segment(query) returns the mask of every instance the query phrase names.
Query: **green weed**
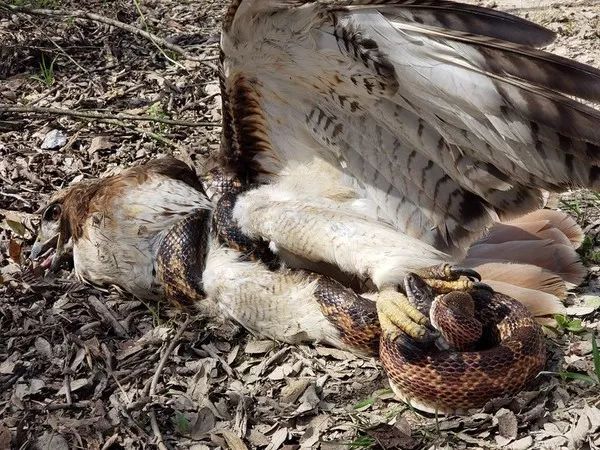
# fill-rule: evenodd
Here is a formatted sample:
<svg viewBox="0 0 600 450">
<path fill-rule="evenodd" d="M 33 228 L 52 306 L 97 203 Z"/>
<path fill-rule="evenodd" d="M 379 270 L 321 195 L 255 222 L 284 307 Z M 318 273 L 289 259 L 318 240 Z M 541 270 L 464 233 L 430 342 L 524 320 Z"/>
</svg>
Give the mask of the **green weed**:
<svg viewBox="0 0 600 450">
<path fill-rule="evenodd" d="M 174 417 L 172 418 L 172 422 L 177 432 L 181 435 L 185 435 L 189 434 L 191 428 L 191 424 L 189 420 L 182 412 L 176 411 Z"/>
<path fill-rule="evenodd" d="M 585 330 L 580 319 L 572 319 L 566 316 L 557 314 L 553 317 L 556 321 L 559 328 L 569 332 L 575 333 L 579 333 L 585 331 Z"/>
<path fill-rule="evenodd" d="M 32 78 L 46 85 L 46 87 L 50 87 L 54 84 L 55 80 L 54 69 L 54 65 L 58 57 L 57 56 L 48 64 L 43 54 L 40 64 L 40 71 L 38 75 L 34 75 Z"/>
<path fill-rule="evenodd" d="M 376 441 L 373 437 L 366 435 L 359 435 L 353 442 L 349 443 L 349 447 L 355 449 L 359 448 L 362 449 L 368 449 L 374 447 L 376 443 Z"/>
</svg>

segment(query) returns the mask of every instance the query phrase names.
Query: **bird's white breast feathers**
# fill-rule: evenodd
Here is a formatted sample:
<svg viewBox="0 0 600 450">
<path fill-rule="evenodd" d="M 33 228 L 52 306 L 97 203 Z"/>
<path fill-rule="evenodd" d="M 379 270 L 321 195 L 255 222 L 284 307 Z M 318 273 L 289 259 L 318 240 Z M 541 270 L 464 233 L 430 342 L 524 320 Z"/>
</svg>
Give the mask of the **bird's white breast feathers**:
<svg viewBox="0 0 600 450">
<path fill-rule="evenodd" d="M 110 213 L 96 212 L 87 218 L 85 226 L 86 233 L 75 243 L 73 251 L 75 269 L 78 276 L 85 280 L 93 280 L 96 285 L 113 284 L 117 286 L 127 286 L 129 291 L 138 297 L 159 299 L 162 294 L 161 287 L 156 284 L 154 264 L 158 245 L 168 229 L 196 208 L 209 208 L 210 204 L 204 195 L 183 182 L 161 175 L 153 174 L 150 179 L 143 183 L 134 185 L 123 190 L 123 195 L 112 197 L 113 204 L 107 206 Z"/>
<path fill-rule="evenodd" d="M 262 264 L 255 262 L 240 261 L 238 252 L 213 243 L 209 251 L 206 265 L 203 275 L 203 281 L 208 298 L 214 300 L 225 315 L 234 319 L 249 330 L 266 337 L 291 343 L 299 343 L 309 341 L 341 346 L 340 334 L 324 316 L 314 296 L 316 284 L 306 279 L 304 275 L 287 271 L 270 271 Z"/>
</svg>

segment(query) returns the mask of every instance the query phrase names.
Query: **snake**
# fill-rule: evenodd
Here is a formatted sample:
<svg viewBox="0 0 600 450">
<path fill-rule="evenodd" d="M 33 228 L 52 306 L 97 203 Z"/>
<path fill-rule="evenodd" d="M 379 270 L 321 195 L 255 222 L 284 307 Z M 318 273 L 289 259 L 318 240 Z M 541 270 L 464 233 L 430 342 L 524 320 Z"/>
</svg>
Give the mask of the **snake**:
<svg viewBox="0 0 600 450">
<path fill-rule="evenodd" d="M 223 244 L 239 250 L 241 258 L 263 262 L 270 270 L 287 270 L 302 271 L 307 278 L 316 282 L 315 296 L 322 313 L 339 331 L 342 341 L 354 352 L 379 358 L 395 395 L 422 411 L 446 413 L 461 413 L 473 408 L 480 408 L 493 398 L 514 395 L 532 381 L 543 368 L 546 360 L 546 351 L 543 331 L 524 305 L 514 299 L 489 289 L 477 289 L 438 294 L 417 274 L 407 275 L 402 286 L 398 286 L 417 309 L 429 318 L 434 331 L 433 338 L 418 342 L 398 330 L 383 330 L 379 320 L 376 303 L 362 294 L 325 275 L 298 269 L 285 268 L 271 251 L 267 242 L 253 240 L 242 234 L 231 215 L 237 196 L 244 190 L 240 184 L 213 174 L 207 184 L 213 186 L 219 197 L 212 215 L 212 234 Z M 205 211 L 196 211 L 179 223 L 164 237 L 158 256 L 158 271 L 169 298 L 185 308 L 203 296 L 199 289 L 201 274 L 194 270 L 195 262 L 205 257 L 207 250 L 207 239 L 199 225 L 207 220 Z"/>
</svg>

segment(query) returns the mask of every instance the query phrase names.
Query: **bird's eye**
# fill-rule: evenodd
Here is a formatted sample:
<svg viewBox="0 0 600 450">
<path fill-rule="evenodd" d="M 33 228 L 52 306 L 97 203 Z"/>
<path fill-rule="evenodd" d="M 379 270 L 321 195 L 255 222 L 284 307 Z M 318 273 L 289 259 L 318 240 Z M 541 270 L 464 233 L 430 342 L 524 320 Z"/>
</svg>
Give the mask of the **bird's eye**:
<svg viewBox="0 0 600 450">
<path fill-rule="evenodd" d="M 44 217 L 43 215 L 44 220 L 53 221 L 59 220 L 62 210 L 61 206 L 57 204 L 53 205 L 49 206 L 44 213 Z"/>
</svg>

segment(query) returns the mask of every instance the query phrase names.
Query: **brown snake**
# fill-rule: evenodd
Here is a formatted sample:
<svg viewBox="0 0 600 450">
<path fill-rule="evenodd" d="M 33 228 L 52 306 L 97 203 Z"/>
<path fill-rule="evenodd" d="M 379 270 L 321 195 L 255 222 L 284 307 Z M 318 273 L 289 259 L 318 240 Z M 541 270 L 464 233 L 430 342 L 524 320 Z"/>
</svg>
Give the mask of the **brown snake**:
<svg viewBox="0 0 600 450">
<path fill-rule="evenodd" d="M 340 332 L 342 340 L 353 350 L 379 357 L 397 395 L 420 409 L 443 412 L 457 412 L 482 406 L 492 398 L 514 394 L 531 381 L 544 366 L 546 354 L 542 330 L 522 304 L 512 298 L 482 289 L 466 292 L 457 291 L 435 297 L 434 292 L 417 275 L 408 275 L 401 287 L 415 306 L 429 317 L 450 348 L 440 349 L 440 342 L 417 343 L 400 331 L 381 329 L 376 304 L 336 281 L 323 275 L 306 272 L 306 276 L 317 282 L 315 296 L 323 314 Z M 159 274 L 169 293 L 168 297 L 185 307 L 203 295 L 193 286 L 198 286 L 198 274 L 194 263 L 206 250 L 206 237 L 198 233 L 198 221 L 208 220 L 201 216 L 207 211 L 199 211 L 190 215 L 168 233 L 160 247 L 158 263 Z M 220 199 L 212 216 L 213 232 L 220 241 L 241 251 L 244 258 L 259 259 L 273 270 L 291 270 L 281 268 L 265 242 L 255 242 L 242 235 L 230 216 L 239 190 L 228 184 L 226 192 Z"/>
</svg>

